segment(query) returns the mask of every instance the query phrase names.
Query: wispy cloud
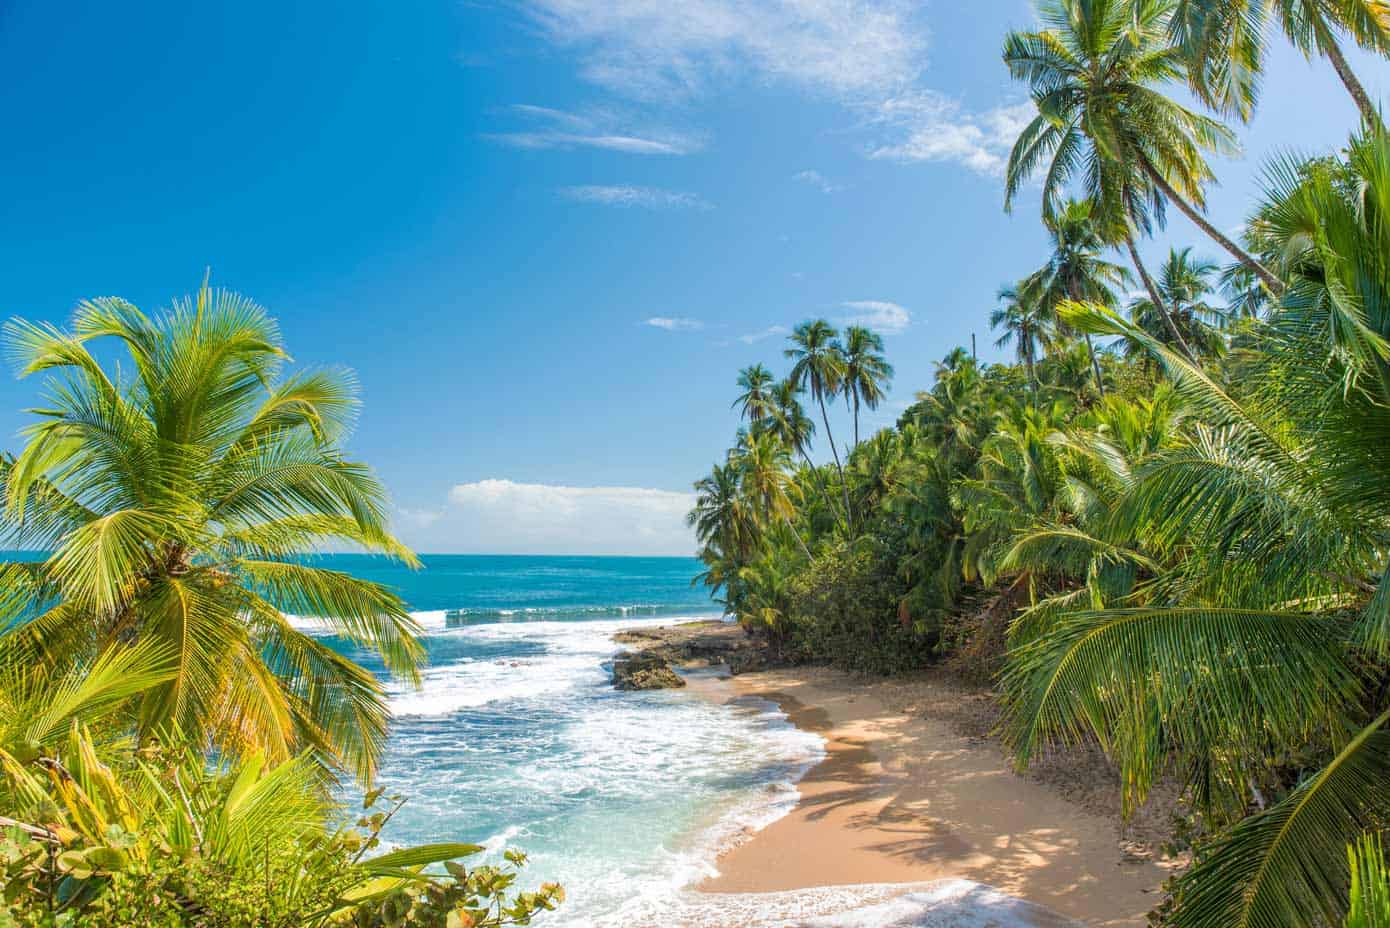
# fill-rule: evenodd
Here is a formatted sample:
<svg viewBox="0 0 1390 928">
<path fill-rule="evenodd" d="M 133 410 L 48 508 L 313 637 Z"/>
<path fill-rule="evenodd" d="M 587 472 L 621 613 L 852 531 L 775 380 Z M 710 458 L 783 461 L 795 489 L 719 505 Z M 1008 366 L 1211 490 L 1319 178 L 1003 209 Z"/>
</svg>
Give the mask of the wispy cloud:
<svg viewBox="0 0 1390 928">
<path fill-rule="evenodd" d="M 554 43 L 579 51 L 584 78 L 637 99 L 664 100 L 694 96 L 716 83 L 748 75 L 794 83 L 817 92 L 854 98 L 909 84 L 924 65 L 925 33 L 913 22 L 916 5 L 905 0 L 884 0 L 871 4 L 854 0 L 621 0 L 528 0 L 524 6 Z"/>
<path fill-rule="evenodd" d="M 694 550 L 694 538 L 683 518 L 693 504 L 693 494 L 640 487 L 589 487 L 528 483 L 502 478 L 455 484 L 435 516 L 427 520 L 404 520 L 400 531 L 416 549 L 436 552 L 642 554 L 688 554 Z"/>
<path fill-rule="evenodd" d="M 750 345 L 764 340 L 770 338 L 788 334 L 790 330 L 784 326 L 778 325 L 773 325 L 758 331 L 737 336 L 737 341 Z"/>
<path fill-rule="evenodd" d="M 651 209 L 692 209 L 705 210 L 712 209 L 713 205 L 696 194 L 655 188 L 624 185 L 582 185 L 560 188 L 559 195 L 574 201 L 621 207 L 637 207 Z"/>
<path fill-rule="evenodd" d="M 813 187 L 826 194 L 834 193 L 844 189 L 841 185 L 834 184 L 816 170 L 808 169 L 799 172 L 793 175 L 794 179 Z"/>
<path fill-rule="evenodd" d="M 750 80 L 798 88 L 819 98 L 837 100 L 852 112 L 861 129 L 873 137 L 863 148 L 867 156 L 901 162 L 956 162 L 982 175 L 997 176 L 1002 172 L 1008 148 L 1028 111 L 1022 106 L 1001 106 L 981 111 L 969 111 L 956 98 L 924 85 L 928 29 L 921 3 L 906 0 L 664 0 L 521 0 L 522 6 L 553 44 L 576 52 L 583 77 L 626 98 L 652 104 L 687 100 L 731 83 Z M 816 172 L 803 172 L 805 182 L 815 182 Z"/>
<path fill-rule="evenodd" d="M 528 124 L 524 129 L 489 133 L 486 137 L 498 142 L 520 148 L 535 149 L 569 149 L 579 147 L 595 148 L 640 155 L 685 155 L 699 150 L 704 144 L 698 136 L 642 125 L 613 112 L 602 110 L 582 114 L 527 104 L 516 104 L 510 111 Z"/>
<path fill-rule="evenodd" d="M 657 316 L 644 320 L 645 325 L 669 331 L 693 331 L 703 329 L 705 324 L 700 320 L 684 317 L 661 317 Z"/>
<path fill-rule="evenodd" d="M 869 157 L 902 162 L 957 162 L 978 173 L 990 176 L 1002 176 L 1009 151 L 1019 133 L 1037 113 L 1031 102 L 994 108 L 983 113 L 969 113 L 956 101 L 934 91 L 918 91 L 882 102 L 869 119 L 894 138 L 871 149 Z"/>
<path fill-rule="evenodd" d="M 879 332 L 893 334 L 900 333 L 911 324 L 911 312 L 900 305 L 889 301 L 864 300 L 843 302 L 842 306 L 847 312 L 840 317 L 844 324 L 864 326 Z"/>
</svg>

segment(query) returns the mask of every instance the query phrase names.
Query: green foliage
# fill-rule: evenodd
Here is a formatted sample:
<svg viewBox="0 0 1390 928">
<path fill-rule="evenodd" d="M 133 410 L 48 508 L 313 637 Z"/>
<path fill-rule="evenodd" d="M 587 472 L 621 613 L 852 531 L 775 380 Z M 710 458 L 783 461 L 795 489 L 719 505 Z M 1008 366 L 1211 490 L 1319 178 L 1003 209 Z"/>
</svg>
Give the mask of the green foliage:
<svg viewBox="0 0 1390 928">
<path fill-rule="evenodd" d="M 1347 848 L 1350 869 L 1349 906 L 1344 928 L 1390 928 L 1390 870 L 1379 834 L 1366 834 Z"/>
</svg>

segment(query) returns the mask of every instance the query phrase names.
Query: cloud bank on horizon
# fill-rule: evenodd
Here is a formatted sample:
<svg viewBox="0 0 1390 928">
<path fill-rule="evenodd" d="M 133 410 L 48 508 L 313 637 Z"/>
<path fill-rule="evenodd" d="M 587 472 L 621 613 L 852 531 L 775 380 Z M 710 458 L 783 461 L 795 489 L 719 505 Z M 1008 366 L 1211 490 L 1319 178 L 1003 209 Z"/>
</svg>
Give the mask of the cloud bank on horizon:
<svg viewBox="0 0 1390 928">
<path fill-rule="evenodd" d="M 444 506 L 429 511 L 398 509 L 398 532 L 414 549 L 429 553 L 582 554 L 602 555 L 693 555 L 696 539 L 684 519 L 694 502 L 694 494 L 638 487 L 585 487 L 517 482 L 509 479 L 493 478 L 452 486 Z"/>
</svg>

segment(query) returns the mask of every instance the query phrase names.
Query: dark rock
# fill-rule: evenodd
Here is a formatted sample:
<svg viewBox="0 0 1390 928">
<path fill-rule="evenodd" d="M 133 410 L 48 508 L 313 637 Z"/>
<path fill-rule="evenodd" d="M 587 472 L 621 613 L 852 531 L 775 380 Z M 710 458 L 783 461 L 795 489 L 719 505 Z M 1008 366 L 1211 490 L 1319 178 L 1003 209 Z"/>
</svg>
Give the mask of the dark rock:
<svg viewBox="0 0 1390 928">
<path fill-rule="evenodd" d="M 612 674 L 614 688 L 621 690 L 645 690 L 686 687 L 686 681 L 671 668 L 669 660 L 662 654 L 653 649 L 636 653 L 624 651 L 613 657 Z"/>
</svg>

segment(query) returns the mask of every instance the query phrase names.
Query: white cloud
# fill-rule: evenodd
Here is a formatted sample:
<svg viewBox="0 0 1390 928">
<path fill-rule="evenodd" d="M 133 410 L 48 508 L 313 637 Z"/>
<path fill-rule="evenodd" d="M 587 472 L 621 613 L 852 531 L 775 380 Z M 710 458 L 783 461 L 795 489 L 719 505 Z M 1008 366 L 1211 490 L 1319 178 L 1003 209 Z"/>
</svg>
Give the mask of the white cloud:
<svg viewBox="0 0 1390 928">
<path fill-rule="evenodd" d="M 832 183 L 816 170 L 803 170 L 794 175 L 795 179 L 816 188 L 827 195 L 845 189 L 841 186 Z"/>
<path fill-rule="evenodd" d="M 695 550 L 695 538 L 683 519 L 694 503 L 694 494 L 636 487 L 580 487 L 516 482 L 508 479 L 489 479 L 453 486 L 439 517 L 427 525 L 405 524 L 401 532 L 414 547 L 427 552 L 631 554 L 688 555 Z"/>
<path fill-rule="evenodd" d="M 685 155 L 699 150 L 704 145 L 699 136 L 636 124 L 632 119 L 608 110 L 596 110 L 582 114 L 527 104 L 516 104 L 510 110 L 530 124 L 528 128 L 515 131 L 490 133 L 486 137 L 518 148 L 537 149 L 569 149 L 579 147 L 596 148 L 638 155 Z"/>
<path fill-rule="evenodd" d="M 924 85 L 928 29 L 921 12 L 925 5 L 909 0 L 648 0 L 521 0 L 523 7 L 553 43 L 578 54 L 582 77 L 630 99 L 654 103 L 687 100 L 743 79 L 792 87 L 845 104 L 875 140 L 864 147 L 868 156 L 905 163 L 955 162 L 985 176 L 1001 175 L 1009 147 L 1031 113 L 1031 104 L 970 111 L 954 98 Z"/>
<path fill-rule="evenodd" d="M 693 209 L 706 210 L 714 208 L 711 204 L 696 194 L 655 188 L 626 185 L 580 185 L 561 188 L 559 192 L 562 196 L 575 201 L 622 207 L 639 207 L 651 209 Z"/>
<path fill-rule="evenodd" d="M 769 338 L 789 334 L 789 329 L 780 325 L 772 325 L 762 330 L 737 336 L 737 340 L 745 344 L 751 345 Z"/>
<path fill-rule="evenodd" d="M 843 302 L 842 306 L 850 312 L 841 317 L 841 321 L 846 324 L 864 326 L 879 332 L 894 334 L 902 332 L 911 322 L 911 313 L 905 308 L 895 303 L 886 301 L 864 300 Z"/>
<path fill-rule="evenodd" d="M 702 329 L 704 325 L 703 321 L 684 317 L 652 317 L 644 321 L 646 325 L 670 331 L 690 331 Z"/>
<path fill-rule="evenodd" d="M 969 113 L 956 101 L 934 91 L 917 91 L 880 103 L 870 121 L 885 128 L 895 139 L 871 149 L 869 157 L 903 162 L 954 161 L 984 175 L 999 176 L 1003 174 L 1009 151 L 1020 132 L 1037 113 L 1031 102 L 994 108 L 981 114 Z"/>
<path fill-rule="evenodd" d="M 554 43 L 579 50 L 584 78 L 641 100 L 689 97 L 707 89 L 710 83 L 750 73 L 759 78 L 792 83 L 817 92 L 853 99 L 909 86 L 924 65 L 925 36 L 914 20 L 914 4 L 901 0 L 685 0 L 527 0 L 525 7 Z"/>
</svg>

